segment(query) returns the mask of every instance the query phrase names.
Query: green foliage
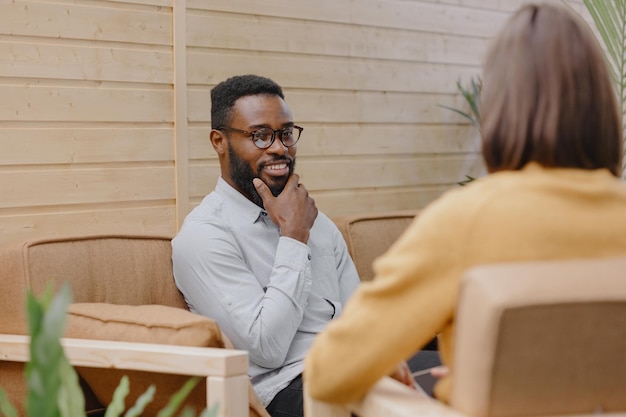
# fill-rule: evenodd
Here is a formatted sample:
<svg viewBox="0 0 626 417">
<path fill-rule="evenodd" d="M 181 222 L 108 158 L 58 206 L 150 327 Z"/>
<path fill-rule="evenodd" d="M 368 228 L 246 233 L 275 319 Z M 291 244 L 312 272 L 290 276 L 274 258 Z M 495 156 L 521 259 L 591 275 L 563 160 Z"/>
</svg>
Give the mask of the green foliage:
<svg viewBox="0 0 626 417">
<path fill-rule="evenodd" d="M 31 339 L 30 348 L 30 361 L 26 367 L 26 372 L 28 391 L 26 409 L 29 416 L 48 417 L 80 417 L 84 416 L 84 398 L 78 382 L 78 377 L 65 356 L 60 340 L 64 331 L 66 310 L 71 300 L 71 291 L 68 285 L 64 285 L 55 298 L 50 287 L 46 289 L 38 301 L 30 292 L 27 297 L 27 306 Z"/>
<path fill-rule="evenodd" d="M 452 107 L 441 105 L 440 106 L 461 115 L 469 120 L 471 124 L 477 128 L 480 132 L 480 125 L 481 121 L 480 114 L 480 100 L 482 89 L 482 79 L 478 76 L 470 78 L 470 84 L 469 88 L 464 87 L 459 80 L 456 84 L 458 90 L 462 95 L 468 104 L 470 109 L 469 113 Z M 459 182 L 457 185 L 464 186 L 475 180 L 473 176 L 466 175 L 464 180 Z"/>
<path fill-rule="evenodd" d="M 470 78 L 470 86 L 467 88 L 461 84 L 460 80 L 456 83 L 458 91 L 460 92 L 468 104 L 470 109 L 469 113 L 452 107 L 441 105 L 440 106 L 461 115 L 469 120 L 471 124 L 480 130 L 480 98 L 482 90 L 482 80 L 479 76 Z"/>
<path fill-rule="evenodd" d="M 17 411 L 9 401 L 4 390 L 0 387 L 0 415 L 3 415 L 7 417 L 18 417 Z"/>
<path fill-rule="evenodd" d="M 26 409 L 28 417 L 86 417 L 84 395 L 80 387 L 78 375 L 66 357 L 60 341 L 64 331 L 67 308 L 71 301 L 71 291 L 69 284 L 65 284 L 55 296 L 51 287 L 47 288 L 38 299 L 30 291 L 27 295 L 27 306 L 29 330 L 31 338 L 30 345 L 30 360 L 26 366 L 27 390 Z M 188 380 L 179 391 L 172 396 L 164 409 L 160 411 L 157 417 L 173 417 L 200 379 L 196 377 Z M 130 390 L 129 378 L 124 375 L 115 391 L 113 400 L 106 411 L 105 417 L 119 417 L 125 410 L 124 401 Z M 156 390 L 153 384 L 139 397 L 134 405 L 126 412 L 125 417 L 138 417 L 153 399 Z M 4 390 L 0 387 L 0 416 L 11 417 L 18 417 L 16 409 L 9 401 Z M 219 408 L 215 406 L 210 409 L 203 410 L 199 417 L 215 417 Z M 179 417 L 195 417 L 195 412 L 189 408 L 182 411 Z"/>
<path fill-rule="evenodd" d="M 466 174 L 465 177 L 466 177 L 465 180 L 458 182 L 458 185 L 463 186 L 464 186 L 470 183 L 475 180 L 477 179 L 471 176 Z"/>
<path fill-rule="evenodd" d="M 174 413 L 180 406 L 184 400 L 191 392 L 200 381 L 200 378 L 191 378 L 171 397 L 168 403 L 165 408 L 160 411 L 157 415 L 157 417 L 170 417 L 174 415 Z"/>
<path fill-rule="evenodd" d="M 589 12 L 597 28 L 605 47 L 605 54 L 614 82 L 623 120 L 626 113 L 626 10 L 626 0 L 583 0 L 585 6 Z M 626 180 L 626 158 L 622 167 L 622 177 Z M 624 145 L 626 150 L 626 136 L 623 131 Z"/>
</svg>

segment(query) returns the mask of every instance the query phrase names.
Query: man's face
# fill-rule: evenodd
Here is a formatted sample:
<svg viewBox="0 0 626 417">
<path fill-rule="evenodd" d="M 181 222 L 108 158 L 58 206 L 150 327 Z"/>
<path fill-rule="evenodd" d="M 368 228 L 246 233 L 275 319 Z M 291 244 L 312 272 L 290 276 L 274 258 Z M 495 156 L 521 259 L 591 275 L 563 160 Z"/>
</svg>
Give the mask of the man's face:
<svg viewBox="0 0 626 417">
<path fill-rule="evenodd" d="M 263 206 L 262 201 L 253 184 L 251 179 L 258 177 L 267 184 L 274 196 L 280 195 L 295 166 L 296 145 L 286 148 L 277 136 L 271 146 L 265 149 L 258 148 L 253 142 L 249 136 L 235 132 L 227 132 L 228 142 L 228 173 L 224 179 L 249 199 L 259 206 Z M 284 100 L 277 96 L 265 95 L 244 96 L 235 102 L 233 114 L 229 127 L 251 132 L 262 127 L 274 129 L 281 129 L 293 125 L 293 120 L 290 112 Z"/>
</svg>

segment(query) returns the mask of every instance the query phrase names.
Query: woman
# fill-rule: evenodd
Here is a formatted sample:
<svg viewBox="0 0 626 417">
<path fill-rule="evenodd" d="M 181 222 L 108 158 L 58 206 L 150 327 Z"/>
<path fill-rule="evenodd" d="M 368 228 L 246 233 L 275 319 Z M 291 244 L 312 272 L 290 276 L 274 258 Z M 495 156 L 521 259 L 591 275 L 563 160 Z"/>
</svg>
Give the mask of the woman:
<svg viewBox="0 0 626 417">
<path fill-rule="evenodd" d="M 511 17 L 488 52 L 483 71 L 482 120 L 483 156 L 490 175 L 468 186 L 449 192 L 424 210 L 399 240 L 374 264 L 376 279 L 360 286 L 340 317 L 318 336 L 305 362 L 305 381 L 313 397 L 325 401 L 342 403 L 360 399 L 378 379 L 391 373 L 397 364 L 424 346 L 434 334 L 439 334 L 440 356 L 451 372 L 436 385 L 435 397 L 447 402 L 454 373 L 451 338 L 454 331 L 454 314 L 460 278 L 467 269 L 475 265 L 514 261 L 616 256 L 626 254 L 626 188 L 619 178 L 622 161 L 621 121 L 608 69 L 594 35 L 580 18 L 564 8 L 550 5 L 527 5 Z"/>
</svg>

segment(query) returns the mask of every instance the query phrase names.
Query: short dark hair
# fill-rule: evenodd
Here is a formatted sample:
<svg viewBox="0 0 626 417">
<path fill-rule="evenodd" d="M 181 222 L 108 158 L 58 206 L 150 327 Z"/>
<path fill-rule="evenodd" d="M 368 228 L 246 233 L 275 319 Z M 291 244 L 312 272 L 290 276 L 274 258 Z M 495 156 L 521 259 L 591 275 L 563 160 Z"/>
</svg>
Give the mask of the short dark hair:
<svg viewBox="0 0 626 417">
<path fill-rule="evenodd" d="M 622 153 L 621 117 L 619 113 L 611 76 L 602 51 L 593 33 L 582 19 L 564 7 L 543 4 L 525 6 L 513 15 L 498 35 L 488 53 L 484 67 L 481 103 L 481 132 L 483 139 L 483 156 L 489 171 L 518 170 L 532 160 L 546 167 L 590 169 L 606 168 L 617 177 L 621 175 Z"/>
<path fill-rule="evenodd" d="M 249 74 L 245 75 L 233 76 L 218 84 L 211 90 L 211 125 L 213 129 L 222 126 L 227 126 L 230 122 L 234 105 L 239 98 L 252 95 L 269 95 L 278 96 L 284 100 L 282 88 L 275 82 L 268 78 L 256 75 Z"/>
</svg>

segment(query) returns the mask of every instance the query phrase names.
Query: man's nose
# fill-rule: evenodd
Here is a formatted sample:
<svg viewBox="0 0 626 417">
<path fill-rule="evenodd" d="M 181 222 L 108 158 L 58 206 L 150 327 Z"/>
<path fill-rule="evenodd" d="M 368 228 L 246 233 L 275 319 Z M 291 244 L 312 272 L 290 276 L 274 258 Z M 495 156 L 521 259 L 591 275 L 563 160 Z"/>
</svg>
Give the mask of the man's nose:
<svg viewBox="0 0 626 417">
<path fill-rule="evenodd" d="M 274 135 L 275 134 L 273 143 L 267 148 L 268 152 L 284 155 L 287 151 L 288 150 L 287 146 L 284 145 L 280 137 L 280 132 L 274 132 Z"/>
</svg>

